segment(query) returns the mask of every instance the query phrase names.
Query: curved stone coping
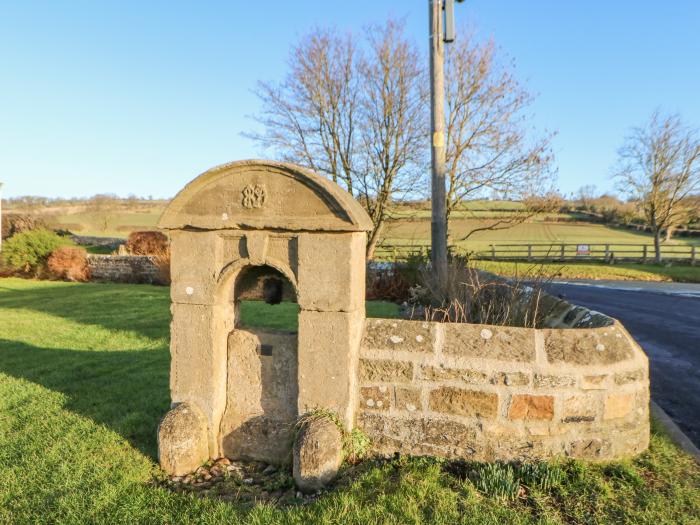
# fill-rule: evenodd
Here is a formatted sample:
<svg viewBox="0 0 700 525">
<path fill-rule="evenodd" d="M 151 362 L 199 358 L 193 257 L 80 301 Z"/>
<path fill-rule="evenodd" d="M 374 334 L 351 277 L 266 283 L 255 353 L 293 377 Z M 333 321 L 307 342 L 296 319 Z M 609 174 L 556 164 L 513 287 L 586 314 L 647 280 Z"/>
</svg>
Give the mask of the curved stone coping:
<svg viewBox="0 0 700 525">
<path fill-rule="evenodd" d="M 377 453 L 390 455 L 396 452 L 478 460 L 542 459 L 554 456 L 566 456 L 591 459 L 613 459 L 635 454 L 648 447 L 648 413 L 649 397 L 648 364 L 646 356 L 619 322 L 599 328 L 563 329 L 536 329 L 367 318 L 361 347 L 358 377 L 358 424 L 371 438 Z"/>
<path fill-rule="evenodd" d="M 610 326 L 616 323 L 614 319 L 602 313 L 588 309 L 582 306 L 575 305 L 564 300 L 547 293 L 541 294 L 539 306 L 541 312 L 545 312 L 544 326 L 551 328 L 589 328 Z"/>
</svg>

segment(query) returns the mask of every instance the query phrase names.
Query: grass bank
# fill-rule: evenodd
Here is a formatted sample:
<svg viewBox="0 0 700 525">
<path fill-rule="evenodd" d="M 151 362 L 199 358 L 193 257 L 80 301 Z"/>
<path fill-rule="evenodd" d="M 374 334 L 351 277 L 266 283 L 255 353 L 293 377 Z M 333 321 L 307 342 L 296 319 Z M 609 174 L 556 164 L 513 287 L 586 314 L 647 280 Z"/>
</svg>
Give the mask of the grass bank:
<svg viewBox="0 0 700 525">
<path fill-rule="evenodd" d="M 575 262 L 557 263 L 543 263 L 509 262 L 481 260 L 474 263 L 476 267 L 499 275 L 510 276 L 527 274 L 541 269 L 546 275 L 562 279 L 599 279 L 622 280 L 661 281 L 688 282 L 693 283 L 700 283 L 700 266 L 676 265 L 670 266 L 664 265 L 627 263 L 611 265 L 602 263 L 579 263 Z"/>
<path fill-rule="evenodd" d="M 297 524 L 320 523 L 344 524 L 411 523 L 452 524 L 671 524 L 700 522 L 700 468 L 655 428 L 649 451 L 631 461 L 594 465 L 571 461 L 543 466 L 541 478 L 506 466 L 456 465 L 432 459 L 403 458 L 386 462 L 366 462 L 341 479 L 341 485 L 312 504 L 281 509 L 253 503 L 230 503 L 170 492 L 152 481 L 160 476 L 156 460 L 156 427 L 169 405 L 168 380 L 168 356 L 169 290 L 145 285 L 76 284 L 0 279 L 0 523 L 164 523 Z M 283 305 L 286 313 L 273 316 L 261 305 L 250 305 L 243 314 L 248 323 L 276 321 L 278 327 L 292 327 L 294 307 Z M 396 306 L 384 303 L 368 305 L 371 314 L 391 315 Z"/>
</svg>

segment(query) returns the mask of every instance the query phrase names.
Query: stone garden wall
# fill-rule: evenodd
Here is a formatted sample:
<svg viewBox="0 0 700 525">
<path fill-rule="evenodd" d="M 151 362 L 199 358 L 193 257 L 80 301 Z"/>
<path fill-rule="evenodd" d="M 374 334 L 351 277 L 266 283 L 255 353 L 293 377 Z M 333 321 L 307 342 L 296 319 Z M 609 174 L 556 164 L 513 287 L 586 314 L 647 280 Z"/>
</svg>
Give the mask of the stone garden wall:
<svg viewBox="0 0 700 525">
<path fill-rule="evenodd" d="M 88 264 L 92 280 L 116 282 L 141 283 L 153 283 L 158 281 L 158 275 L 159 271 L 154 261 L 154 258 L 149 256 L 115 255 L 102 255 L 88 254 Z"/>
<path fill-rule="evenodd" d="M 375 452 L 384 455 L 398 453 L 478 460 L 540 459 L 558 455 L 600 460 L 629 456 L 644 450 L 648 446 L 649 416 L 648 362 L 645 354 L 617 321 L 566 303 L 550 323 L 566 325 L 563 319 L 569 312 L 569 323 L 587 326 L 594 318 L 601 327 L 537 329 L 382 319 L 367 319 L 360 352 L 357 424 L 371 438 Z"/>
</svg>

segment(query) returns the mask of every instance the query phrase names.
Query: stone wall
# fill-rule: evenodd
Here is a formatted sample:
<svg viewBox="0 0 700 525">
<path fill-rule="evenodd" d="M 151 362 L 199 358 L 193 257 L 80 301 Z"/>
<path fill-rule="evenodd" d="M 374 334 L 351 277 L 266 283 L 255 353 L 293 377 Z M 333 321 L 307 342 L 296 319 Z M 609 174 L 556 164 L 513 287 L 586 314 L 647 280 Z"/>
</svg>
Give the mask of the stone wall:
<svg viewBox="0 0 700 525">
<path fill-rule="evenodd" d="M 154 283 L 158 281 L 159 271 L 154 261 L 154 258 L 149 256 L 125 256 L 103 255 L 88 254 L 88 264 L 91 274 L 91 280 L 103 281 L 137 283 Z"/>
<path fill-rule="evenodd" d="M 595 328 L 563 329 L 537 329 L 381 319 L 367 319 L 361 349 L 359 371 L 357 424 L 371 438 L 375 452 L 384 455 L 399 453 L 485 461 L 498 460 L 539 459 L 562 455 L 588 459 L 613 459 L 635 454 L 647 448 L 649 429 L 648 411 L 649 401 L 648 362 L 644 353 L 618 322 Z"/>
</svg>

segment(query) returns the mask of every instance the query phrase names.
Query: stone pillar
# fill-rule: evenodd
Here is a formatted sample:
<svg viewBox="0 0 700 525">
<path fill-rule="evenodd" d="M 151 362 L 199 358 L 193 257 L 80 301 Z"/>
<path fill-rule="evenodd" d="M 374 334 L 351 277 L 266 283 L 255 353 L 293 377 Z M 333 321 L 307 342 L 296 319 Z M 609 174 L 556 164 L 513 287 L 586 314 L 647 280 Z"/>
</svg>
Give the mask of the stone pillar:
<svg viewBox="0 0 700 525">
<path fill-rule="evenodd" d="M 356 376 L 359 348 L 364 326 L 365 268 L 365 252 L 366 234 L 362 232 L 348 233 L 307 233 L 299 235 L 299 303 L 301 310 L 299 318 L 299 393 L 298 406 L 300 414 L 315 408 L 328 408 L 338 413 L 348 429 L 354 427 L 355 407 L 357 395 Z"/>
</svg>

